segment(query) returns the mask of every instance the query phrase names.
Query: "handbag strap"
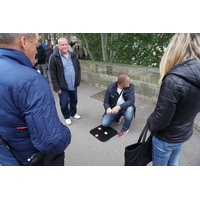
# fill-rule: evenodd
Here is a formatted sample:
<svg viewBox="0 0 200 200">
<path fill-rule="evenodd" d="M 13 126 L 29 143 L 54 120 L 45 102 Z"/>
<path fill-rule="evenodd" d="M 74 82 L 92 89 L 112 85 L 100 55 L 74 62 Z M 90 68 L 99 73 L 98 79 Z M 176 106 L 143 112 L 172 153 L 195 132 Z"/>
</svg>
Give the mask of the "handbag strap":
<svg viewBox="0 0 200 200">
<path fill-rule="evenodd" d="M 6 149 L 10 152 L 20 165 L 20 166 L 24 166 L 24 165 L 16 156 L 12 150 L 8 145 L 6 141 L 5 141 L 1 135 L 0 134 L 0 139 L 1 139 Z"/>
<path fill-rule="evenodd" d="M 140 143 L 142 140 L 142 143 L 144 143 L 146 139 L 147 133 L 148 133 L 149 123 L 146 123 L 146 124 L 142 131 L 140 135 L 137 143 Z"/>
</svg>

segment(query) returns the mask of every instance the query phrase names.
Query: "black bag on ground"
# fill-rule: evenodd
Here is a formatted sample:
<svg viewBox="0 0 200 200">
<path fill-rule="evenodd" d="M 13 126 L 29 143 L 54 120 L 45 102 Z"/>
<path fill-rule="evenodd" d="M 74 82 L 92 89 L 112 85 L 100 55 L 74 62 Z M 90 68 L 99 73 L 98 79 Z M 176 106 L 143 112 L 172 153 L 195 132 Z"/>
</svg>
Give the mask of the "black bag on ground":
<svg viewBox="0 0 200 200">
<path fill-rule="evenodd" d="M 147 140 L 146 140 L 149 124 L 147 123 L 144 128 L 139 138 L 137 143 L 125 147 L 125 154 L 124 152 L 125 160 L 125 166 L 145 166 L 150 162 L 152 161 L 152 135 L 149 136 Z"/>
</svg>

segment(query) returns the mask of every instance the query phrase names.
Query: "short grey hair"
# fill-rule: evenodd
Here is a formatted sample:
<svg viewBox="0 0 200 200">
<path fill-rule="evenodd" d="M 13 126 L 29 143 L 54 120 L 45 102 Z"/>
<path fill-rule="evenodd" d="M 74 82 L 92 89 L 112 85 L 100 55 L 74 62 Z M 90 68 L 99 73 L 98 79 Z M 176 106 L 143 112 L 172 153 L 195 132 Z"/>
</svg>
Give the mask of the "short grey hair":
<svg viewBox="0 0 200 200">
<path fill-rule="evenodd" d="M 24 36 L 29 40 L 27 41 L 32 42 L 32 40 L 34 36 L 35 33 L 0 33 L 0 45 L 13 45 L 15 43 L 16 39 L 20 38 L 20 37 Z"/>
<path fill-rule="evenodd" d="M 127 78 L 131 78 L 126 74 L 122 73 L 123 74 L 119 74 L 118 79 L 118 84 L 120 84 L 124 82 Z"/>
</svg>

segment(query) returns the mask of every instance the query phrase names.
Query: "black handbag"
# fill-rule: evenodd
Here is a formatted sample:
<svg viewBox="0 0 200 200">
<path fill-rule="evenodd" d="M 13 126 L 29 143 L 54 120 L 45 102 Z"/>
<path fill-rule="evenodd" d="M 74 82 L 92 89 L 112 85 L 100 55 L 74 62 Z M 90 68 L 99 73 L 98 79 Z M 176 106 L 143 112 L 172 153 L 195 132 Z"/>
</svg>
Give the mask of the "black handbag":
<svg viewBox="0 0 200 200">
<path fill-rule="evenodd" d="M 145 166 L 150 162 L 152 161 L 152 135 L 149 136 L 146 141 L 149 124 L 147 123 L 144 128 L 139 138 L 137 143 L 125 147 L 125 151 L 124 155 L 125 159 L 125 166 Z"/>
<path fill-rule="evenodd" d="M 41 152 L 37 152 L 33 154 L 32 155 L 29 159 L 28 157 L 28 166 L 64 166 L 65 151 L 60 154 L 56 155 L 51 155 L 45 154 Z M 7 143 L 0 134 L 0 139 L 1 139 L 5 147 L 12 155 L 17 161 L 18 162 L 20 166 L 24 166 L 24 165 L 17 157 Z"/>
<path fill-rule="evenodd" d="M 60 154 L 56 155 L 48 155 L 41 152 L 37 152 L 33 154 L 32 155 L 29 159 L 28 157 L 28 166 L 64 166 L 64 162 L 65 154 L 64 152 Z"/>
</svg>

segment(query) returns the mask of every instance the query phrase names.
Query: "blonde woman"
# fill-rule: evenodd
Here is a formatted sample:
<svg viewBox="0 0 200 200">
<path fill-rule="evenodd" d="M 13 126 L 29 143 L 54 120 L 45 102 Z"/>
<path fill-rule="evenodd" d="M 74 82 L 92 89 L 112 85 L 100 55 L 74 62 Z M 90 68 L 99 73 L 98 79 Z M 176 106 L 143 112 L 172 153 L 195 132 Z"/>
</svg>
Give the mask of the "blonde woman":
<svg viewBox="0 0 200 200">
<path fill-rule="evenodd" d="M 200 110 L 200 37 L 200 33 L 178 33 L 174 35 L 164 54 L 160 64 L 160 80 L 159 82 L 161 86 L 156 108 L 148 120 L 150 127 L 149 129 L 153 135 L 152 142 L 152 146 L 153 166 L 178 166 L 178 158 L 183 144 L 193 135 L 193 125 L 195 117 Z"/>
</svg>

